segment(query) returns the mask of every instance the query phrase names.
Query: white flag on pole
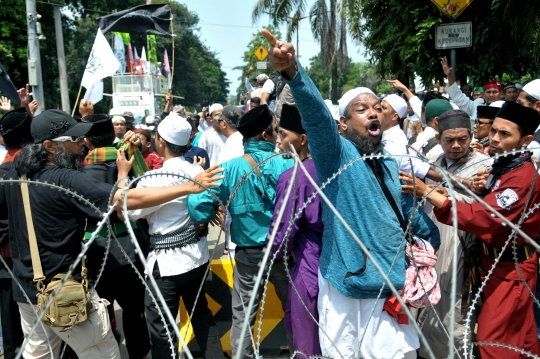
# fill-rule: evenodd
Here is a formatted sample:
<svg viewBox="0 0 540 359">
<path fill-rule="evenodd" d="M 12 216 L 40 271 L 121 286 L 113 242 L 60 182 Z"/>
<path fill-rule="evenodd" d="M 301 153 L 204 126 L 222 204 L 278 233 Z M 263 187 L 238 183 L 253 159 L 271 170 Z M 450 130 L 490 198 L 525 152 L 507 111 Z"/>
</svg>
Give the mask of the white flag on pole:
<svg viewBox="0 0 540 359">
<path fill-rule="evenodd" d="M 99 28 L 98 29 L 97 34 L 86 67 L 81 83 L 86 89 L 90 89 L 98 81 L 106 77 L 114 75 L 120 65 L 107 41 Z"/>
<path fill-rule="evenodd" d="M 119 61 L 120 65 L 117 71 L 117 72 L 121 73 L 125 73 L 126 71 L 126 65 L 125 46 L 122 37 L 121 38 L 118 34 L 114 34 L 114 54 L 117 60 Z"/>
<path fill-rule="evenodd" d="M 101 79 L 96 82 L 91 88 L 87 90 L 84 96 L 84 99 L 89 100 L 94 104 L 95 104 L 102 100 L 103 98 L 103 94 L 104 86 L 103 79 Z"/>
</svg>

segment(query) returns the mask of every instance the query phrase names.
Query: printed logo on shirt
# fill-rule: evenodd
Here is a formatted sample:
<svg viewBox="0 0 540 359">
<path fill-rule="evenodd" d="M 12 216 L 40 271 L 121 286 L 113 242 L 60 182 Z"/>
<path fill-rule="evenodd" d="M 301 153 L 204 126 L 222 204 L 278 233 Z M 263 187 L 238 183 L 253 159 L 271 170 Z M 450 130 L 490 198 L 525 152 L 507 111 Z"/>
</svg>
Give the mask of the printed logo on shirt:
<svg viewBox="0 0 540 359">
<path fill-rule="evenodd" d="M 499 188 L 500 184 L 501 181 L 499 180 L 497 180 L 493 188 L 493 191 L 495 191 Z"/>
<path fill-rule="evenodd" d="M 511 189 L 507 189 L 500 194 L 496 194 L 497 204 L 502 208 L 509 210 L 511 207 L 513 203 L 518 202 L 519 198 L 515 191 Z"/>
</svg>

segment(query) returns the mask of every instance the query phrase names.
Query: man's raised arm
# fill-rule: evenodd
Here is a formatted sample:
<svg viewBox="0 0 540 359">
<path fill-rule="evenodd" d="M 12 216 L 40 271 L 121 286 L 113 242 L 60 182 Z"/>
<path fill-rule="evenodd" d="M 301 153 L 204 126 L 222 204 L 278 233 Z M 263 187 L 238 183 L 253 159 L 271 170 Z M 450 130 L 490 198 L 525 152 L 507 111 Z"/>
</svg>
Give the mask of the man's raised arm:
<svg viewBox="0 0 540 359">
<path fill-rule="evenodd" d="M 263 28 L 262 33 L 270 43 L 269 58 L 271 66 L 276 70 L 281 72 L 282 76 L 289 85 L 295 102 L 302 118 L 302 123 L 308 135 L 310 143 L 311 154 L 319 171 L 330 174 L 339 168 L 341 149 L 341 137 L 338 132 L 337 125 L 331 114 L 320 93 L 295 57 L 295 50 L 293 45 L 276 39 L 271 33 Z"/>
</svg>

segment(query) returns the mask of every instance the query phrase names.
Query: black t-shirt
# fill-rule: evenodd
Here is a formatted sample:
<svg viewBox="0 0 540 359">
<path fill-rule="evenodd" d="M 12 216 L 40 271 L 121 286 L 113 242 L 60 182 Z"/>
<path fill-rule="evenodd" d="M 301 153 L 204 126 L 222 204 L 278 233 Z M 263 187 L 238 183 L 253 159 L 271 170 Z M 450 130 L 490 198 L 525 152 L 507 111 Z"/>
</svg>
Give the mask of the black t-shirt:
<svg viewBox="0 0 540 359">
<path fill-rule="evenodd" d="M 46 277 L 46 285 L 55 274 L 65 273 L 81 251 L 81 244 L 84 234 L 86 223 L 96 223 L 101 218 L 99 213 L 88 204 L 64 192 L 57 189 L 42 185 L 29 185 L 29 193 L 33 220 L 43 272 Z M 36 304 L 36 285 L 33 281 L 33 273 L 24 207 L 19 184 L 5 184 L 0 186 L 0 218 L 9 218 L 9 234 L 14 276 L 19 281 L 32 303 Z M 106 183 L 100 182 L 86 174 L 75 170 L 69 170 L 47 165 L 41 170 L 31 175 L 30 179 L 36 181 L 50 183 L 61 186 L 75 192 L 95 205 L 100 211 L 105 212 L 107 208 L 112 186 Z M 14 284 L 13 289 L 15 302 L 28 302 L 19 287 Z M 6 178 L 20 178 L 14 168 L 7 173 Z M 80 262 L 73 274 L 77 280 L 81 280 L 80 274 L 81 268 Z"/>
<path fill-rule="evenodd" d="M 2 218 L 0 221 L 0 246 L 7 245 L 9 243 L 8 222 L 7 218 Z M 0 165 L 0 179 L 4 178 L 7 173 L 13 168 L 13 162 L 7 162 Z M 0 261 L 0 279 L 11 279 L 11 275 Z M 11 258 L 5 257 L 4 256 L 4 260 L 9 267 L 10 271 L 13 268 Z"/>
</svg>

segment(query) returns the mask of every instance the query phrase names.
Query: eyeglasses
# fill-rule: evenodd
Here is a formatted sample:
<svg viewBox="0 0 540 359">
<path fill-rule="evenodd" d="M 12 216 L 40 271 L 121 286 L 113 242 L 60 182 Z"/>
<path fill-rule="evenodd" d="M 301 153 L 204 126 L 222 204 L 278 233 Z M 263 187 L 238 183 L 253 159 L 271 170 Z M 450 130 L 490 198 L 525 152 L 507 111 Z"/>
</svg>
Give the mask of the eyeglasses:
<svg viewBox="0 0 540 359">
<path fill-rule="evenodd" d="M 484 122 L 480 121 L 477 117 L 475 120 L 475 124 L 476 126 L 480 126 L 482 124 L 490 124 L 490 121 L 486 122 Z"/>
<path fill-rule="evenodd" d="M 75 143 L 77 143 L 84 139 L 84 137 L 82 136 L 63 136 L 52 139 L 51 141 L 56 142 L 64 142 L 69 141 Z"/>
</svg>

